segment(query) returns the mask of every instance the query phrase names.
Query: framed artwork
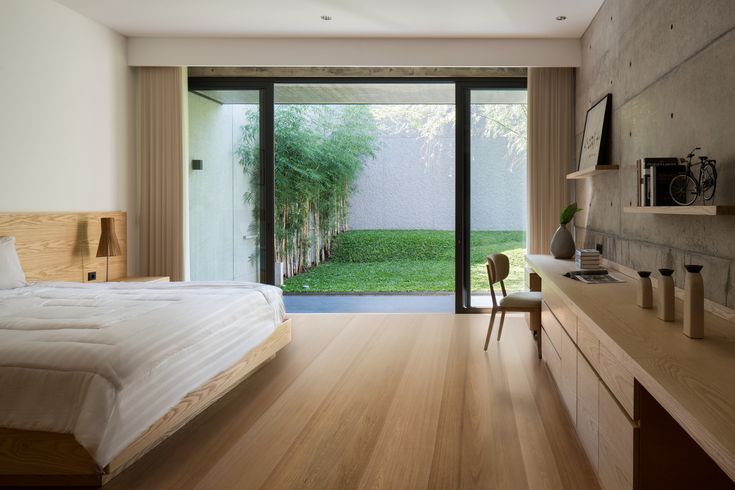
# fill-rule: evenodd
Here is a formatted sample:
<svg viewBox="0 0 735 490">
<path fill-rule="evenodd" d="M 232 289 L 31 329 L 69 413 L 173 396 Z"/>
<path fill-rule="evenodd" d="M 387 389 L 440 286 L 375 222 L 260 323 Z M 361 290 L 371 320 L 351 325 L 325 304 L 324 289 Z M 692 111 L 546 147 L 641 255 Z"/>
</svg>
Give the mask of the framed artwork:
<svg viewBox="0 0 735 490">
<path fill-rule="evenodd" d="M 582 170 L 592 168 L 598 165 L 610 163 L 602 160 L 607 157 L 609 145 L 609 140 L 611 104 L 612 94 L 607 94 L 587 111 L 582 139 L 579 161 L 578 166 L 578 170 Z"/>
</svg>

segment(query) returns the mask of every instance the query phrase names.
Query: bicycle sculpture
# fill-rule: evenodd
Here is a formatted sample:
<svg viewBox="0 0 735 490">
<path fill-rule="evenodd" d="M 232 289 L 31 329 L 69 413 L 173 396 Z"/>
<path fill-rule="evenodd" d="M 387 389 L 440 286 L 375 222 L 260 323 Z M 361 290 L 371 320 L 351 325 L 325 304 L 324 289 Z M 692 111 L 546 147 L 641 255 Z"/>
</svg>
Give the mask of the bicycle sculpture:
<svg viewBox="0 0 735 490">
<path fill-rule="evenodd" d="M 696 163 L 691 163 L 696 151 L 701 150 L 701 147 L 696 147 L 688 154 L 686 169 L 684 172 L 677 175 L 671 180 L 669 187 L 669 191 L 672 198 L 678 205 L 688 206 L 694 204 L 699 196 L 703 197 L 703 204 L 714 199 L 717 178 L 716 161 L 705 156 L 699 156 L 700 161 Z M 699 174 L 696 178 L 691 168 L 699 165 Z"/>
</svg>

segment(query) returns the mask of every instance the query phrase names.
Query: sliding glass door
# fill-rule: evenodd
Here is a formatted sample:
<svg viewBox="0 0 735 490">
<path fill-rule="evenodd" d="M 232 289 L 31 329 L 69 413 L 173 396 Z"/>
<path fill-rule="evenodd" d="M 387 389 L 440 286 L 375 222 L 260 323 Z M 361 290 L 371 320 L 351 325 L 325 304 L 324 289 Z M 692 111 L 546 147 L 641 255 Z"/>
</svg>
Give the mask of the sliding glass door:
<svg viewBox="0 0 735 490">
<path fill-rule="evenodd" d="M 188 181 L 189 251 L 191 280 L 227 280 L 261 282 L 272 282 L 272 271 L 269 263 L 272 228 L 269 201 L 272 197 L 272 186 L 267 185 L 269 166 L 264 155 L 270 139 L 266 137 L 271 104 L 266 103 L 267 95 L 265 87 L 233 89 L 227 87 L 199 88 L 195 82 L 190 81 L 188 101 L 189 158 Z"/>
<path fill-rule="evenodd" d="M 319 278 L 305 277 L 319 267 L 332 267 L 341 259 L 343 268 L 363 274 L 369 269 L 359 261 L 383 262 L 400 259 L 404 262 L 382 267 L 406 284 L 412 270 L 419 270 L 431 280 L 431 290 L 452 293 L 452 239 L 454 243 L 454 278 L 455 312 L 482 312 L 491 304 L 485 266 L 487 254 L 504 253 L 510 257 L 512 272 L 505 285 L 509 291 L 525 288 L 523 255 L 526 247 L 526 78 L 470 79 L 352 79 L 348 80 L 212 78 L 189 78 L 189 226 L 190 276 L 192 280 L 243 280 L 282 285 L 278 278 L 291 274 L 294 289 L 310 291 Z M 305 198 L 301 184 L 335 181 L 350 197 L 315 190 L 317 198 L 306 200 L 302 222 L 294 220 L 282 194 L 277 211 L 276 194 L 286 174 L 298 200 Z M 327 244 L 347 229 L 363 231 L 373 232 L 350 235 L 380 240 L 379 245 L 346 257 L 334 257 Z M 334 169 L 360 169 L 357 179 L 336 182 Z M 313 212 L 334 201 L 340 204 L 334 214 Z M 400 257 L 387 253 L 384 241 L 401 238 L 393 248 Z M 276 125 L 292 127 L 288 138 L 274 134 Z M 377 210 L 398 198 L 402 204 L 380 214 Z M 284 224 L 294 225 L 294 238 L 283 234 Z M 441 226 L 451 222 L 452 201 L 454 205 L 454 232 Z M 365 141 L 381 143 L 362 151 Z M 349 165 L 348 157 L 360 159 L 360 165 Z M 298 240 L 304 253 L 292 253 Z M 404 214 L 412 222 L 395 222 Z M 420 264 L 412 269 L 406 264 L 412 261 Z M 368 221 L 379 215 L 382 221 Z"/>
<path fill-rule="evenodd" d="M 526 161 L 527 94 L 525 80 L 498 80 L 491 83 L 458 83 L 458 126 L 458 194 L 462 198 L 457 200 L 458 219 L 457 312 L 481 311 L 492 306 L 485 263 L 489 254 L 502 253 L 510 258 L 510 275 L 504 282 L 507 291 L 525 290 L 524 269 L 524 257 L 526 249 L 527 198 L 526 191 L 527 166 Z"/>
</svg>

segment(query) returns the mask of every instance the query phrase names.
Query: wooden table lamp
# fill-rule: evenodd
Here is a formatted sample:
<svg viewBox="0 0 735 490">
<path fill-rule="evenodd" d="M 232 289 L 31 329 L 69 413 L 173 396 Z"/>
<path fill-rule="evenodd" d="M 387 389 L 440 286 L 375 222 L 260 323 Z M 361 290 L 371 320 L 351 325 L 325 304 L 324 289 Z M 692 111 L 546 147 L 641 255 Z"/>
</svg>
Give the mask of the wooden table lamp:
<svg viewBox="0 0 735 490">
<path fill-rule="evenodd" d="M 109 282 L 109 257 L 121 255 L 121 250 L 115 232 L 114 218 L 110 217 L 103 217 L 101 220 L 101 234 L 96 256 L 97 257 L 106 257 L 106 282 Z"/>
</svg>

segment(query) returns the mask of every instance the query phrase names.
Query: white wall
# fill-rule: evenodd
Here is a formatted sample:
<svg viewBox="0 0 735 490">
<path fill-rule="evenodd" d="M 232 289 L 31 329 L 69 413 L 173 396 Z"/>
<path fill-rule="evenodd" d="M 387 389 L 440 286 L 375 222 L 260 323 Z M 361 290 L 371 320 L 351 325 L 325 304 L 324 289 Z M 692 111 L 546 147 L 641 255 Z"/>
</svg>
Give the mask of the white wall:
<svg viewBox="0 0 735 490">
<path fill-rule="evenodd" d="M 135 147 L 134 134 L 134 73 L 127 65 L 126 39 L 119 34 L 50 0 L 0 0 L 0 212 L 103 211 L 128 210 L 130 252 L 137 251 Z M 131 253 L 129 258 L 130 270 L 135 271 L 137 253 Z"/>
<path fill-rule="evenodd" d="M 510 67 L 579 66 L 581 62 L 581 46 L 578 39 L 448 39 L 304 38 L 300 39 L 258 38 L 146 38 L 129 38 L 128 45 L 128 61 L 131 66 L 284 66 L 443 67 Z"/>
</svg>

